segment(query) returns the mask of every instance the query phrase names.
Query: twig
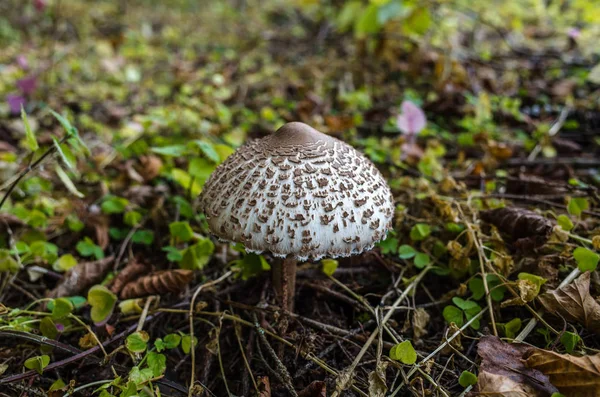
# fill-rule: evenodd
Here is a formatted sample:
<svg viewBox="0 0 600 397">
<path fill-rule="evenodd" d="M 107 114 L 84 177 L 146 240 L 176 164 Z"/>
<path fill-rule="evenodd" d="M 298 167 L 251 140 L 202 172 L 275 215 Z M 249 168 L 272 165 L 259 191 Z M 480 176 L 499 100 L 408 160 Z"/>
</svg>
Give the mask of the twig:
<svg viewBox="0 0 600 397">
<path fill-rule="evenodd" d="M 149 308 L 151 303 L 154 298 L 154 296 L 150 296 L 146 301 L 142 312 L 140 316 L 136 330 L 136 332 L 138 332 L 142 330 L 148 314 Z"/>
<path fill-rule="evenodd" d="M 339 396 L 341 392 L 347 388 L 351 382 L 353 376 L 352 375 L 356 367 L 372 343 L 379 332 L 379 329 L 383 327 L 395 312 L 395 310 L 411 291 L 422 279 L 432 266 L 433 265 L 427 265 L 406 288 L 393 304 L 391 309 L 386 314 L 383 318 L 379 327 L 374 330 L 367 341 L 350 366 L 342 372 L 343 379 L 337 382 L 336 389 L 332 396 L 335 397 Z"/>
<path fill-rule="evenodd" d="M 197 297 L 201 291 L 205 288 L 213 286 L 221 282 L 226 279 L 234 273 L 230 270 L 217 279 L 198 286 L 191 300 L 188 312 L 189 318 L 190 334 L 190 338 L 192 342 L 191 355 L 191 361 L 192 365 L 190 379 L 190 387 L 188 393 L 188 397 L 192 397 L 192 394 L 195 377 L 195 351 L 196 347 L 193 342 L 194 340 L 194 312 L 195 302 Z"/>
<path fill-rule="evenodd" d="M 424 364 L 436 355 L 448 344 L 465 330 L 469 326 L 480 317 L 489 309 L 487 307 L 482 309 L 479 313 L 474 316 L 458 330 L 449 338 L 445 340 L 442 344 L 426 357 L 422 359 L 419 363 L 415 364 L 412 369 L 408 372 L 407 377 L 408 378 L 414 374 Z M 389 396 L 391 397 L 395 396 L 404 386 L 404 382 L 398 386 L 398 388 Z"/>
<path fill-rule="evenodd" d="M 474 243 L 477 249 L 478 256 L 480 264 L 480 271 L 481 269 L 483 283 L 486 296 L 487 305 L 489 309 L 490 319 L 494 335 L 498 337 L 498 333 L 493 312 L 493 308 L 491 296 L 487 280 L 486 265 L 491 268 L 489 261 L 483 250 L 480 238 L 474 230 L 471 223 L 467 221 L 460 205 L 456 205 L 461 216 L 465 221 L 466 226 L 471 239 Z"/>
<path fill-rule="evenodd" d="M 0 202 L 0 210 L 5 202 L 16 187 L 23 178 L 30 172 L 34 171 L 45 159 L 56 151 L 56 145 L 53 145 L 46 150 L 36 161 L 23 170 L 21 172 L 15 180 L 11 184 L 8 188 L 1 201 Z M 59 145 L 63 143 L 72 136 L 68 133 L 63 136 L 59 142 Z M 2 189 L 5 187 L 3 185 Z"/>
<path fill-rule="evenodd" d="M 293 382 L 290 374 L 287 369 L 279 359 L 277 355 L 266 338 L 264 331 L 259 326 L 257 332 L 260 340 L 267 350 L 267 351 L 271 357 L 275 362 L 277 371 L 290 395 L 294 397 L 297 397 L 297 394 L 293 386 Z M 259 325 L 258 320 L 254 312 L 254 320 L 257 326 Z"/>
</svg>

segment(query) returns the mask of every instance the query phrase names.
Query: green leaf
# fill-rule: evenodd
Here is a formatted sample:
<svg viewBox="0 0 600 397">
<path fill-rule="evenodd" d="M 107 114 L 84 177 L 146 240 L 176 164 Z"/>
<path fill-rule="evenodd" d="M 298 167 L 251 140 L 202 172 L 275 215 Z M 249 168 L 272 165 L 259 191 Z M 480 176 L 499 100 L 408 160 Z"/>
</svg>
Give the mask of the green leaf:
<svg viewBox="0 0 600 397">
<path fill-rule="evenodd" d="M 66 166 L 73 171 L 76 170 L 76 159 L 75 157 L 67 145 L 58 143 L 60 142 L 54 137 L 53 138 L 54 145 L 61 158 Z"/>
<path fill-rule="evenodd" d="M 105 287 L 100 285 L 95 285 L 88 291 L 88 301 L 92 308 L 91 311 L 91 317 L 94 323 L 102 323 L 108 319 L 112 313 L 117 299 L 116 295 Z"/>
<path fill-rule="evenodd" d="M 138 366 L 134 366 L 131 370 L 129 374 L 129 380 L 139 386 L 147 382 L 152 379 L 153 371 L 149 368 L 145 368 L 140 370 Z M 139 395 L 136 392 L 133 396 L 132 394 L 131 397 Z"/>
<path fill-rule="evenodd" d="M 39 328 L 42 335 L 45 337 L 52 339 L 56 339 L 59 333 L 54 322 L 50 317 L 47 316 L 41 319 L 40 323 Z"/>
<path fill-rule="evenodd" d="M 248 253 L 243 255 L 241 259 L 234 261 L 234 267 L 241 270 L 241 278 L 245 280 L 258 275 L 265 271 L 272 269 L 264 257 L 264 256 L 257 254 L 252 253 Z"/>
<path fill-rule="evenodd" d="M 430 264 L 431 263 L 431 259 L 429 255 L 425 253 L 417 253 L 414 259 L 414 264 L 417 268 L 421 269 Z"/>
<path fill-rule="evenodd" d="M 166 156 L 175 157 L 180 157 L 184 156 L 187 152 L 187 147 L 184 145 L 172 145 L 170 146 L 157 147 L 151 148 L 152 152 Z"/>
<path fill-rule="evenodd" d="M 393 254 L 397 252 L 398 248 L 399 240 L 396 238 L 388 236 L 385 240 L 379 242 L 378 245 L 380 247 L 381 253 L 385 255 L 388 254 Z"/>
<path fill-rule="evenodd" d="M 408 245 L 401 245 L 398 250 L 399 257 L 402 259 L 409 259 L 414 257 L 417 253 L 417 252 L 412 246 Z"/>
<path fill-rule="evenodd" d="M 401 16 L 403 9 L 401 0 L 392 0 L 379 7 L 377 15 L 377 19 L 379 24 L 384 25 L 387 21 L 395 18 Z"/>
<path fill-rule="evenodd" d="M 178 334 L 172 333 L 174 334 L 169 334 L 164 337 L 164 341 L 165 345 L 166 348 L 171 349 L 176 348 L 180 344 L 182 337 Z"/>
<path fill-rule="evenodd" d="M 39 147 L 34 133 L 31 128 L 28 120 L 27 115 L 22 106 L 21 107 L 21 117 L 25 128 L 26 142 L 28 148 L 33 152 L 35 152 Z"/>
<path fill-rule="evenodd" d="M 65 317 L 72 313 L 75 307 L 73 303 L 69 299 L 63 298 L 58 298 L 53 300 L 52 317 L 54 319 L 60 319 Z"/>
<path fill-rule="evenodd" d="M 445 320 L 449 323 L 455 323 L 458 327 L 462 327 L 464 324 L 464 320 L 463 311 L 455 306 L 449 305 L 444 308 L 443 312 L 443 316 Z"/>
<path fill-rule="evenodd" d="M 417 356 L 416 352 L 410 341 L 406 340 L 394 346 L 390 350 L 389 357 L 394 360 L 402 362 L 403 364 L 410 365 L 414 364 L 416 362 Z"/>
<path fill-rule="evenodd" d="M 149 368 L 152 372 L 153 377 L 157 377 L 163 374 L 166 370 L 166 356 L 155 352 L 149 352 L 147 356 L 147 364 Z"/>
<path fill-rule="evenodd" d="M 53 270 L 57 271 L 58 272 L 64 272 L 68 270 L 77 265 L 77 261 L 75 257 L 71 254 L 65 254 L 60 257 L 54 262 L 53 266 Z"/>
<path fill-rule="evenodd" d="M 476 375 L 470 372 L 465 370 L 461 374 L 459 378 L 459 383 L 462 387 L 467 388 L 465 387 L 471 386 L 477 384 L 477 380 L 478 380 Z"/>
<path fill-rule="evenodd" d="M 570 231 L 573 229 L 574 225 L 570 218 L 566 215 L 562 214 L 557 217 L 557 223 L 562 229 L 566 231 Z"/>
<path fill-rule="evenodd" d="M 363 6 L 362 1 L 358 0 L 353 0 L 345 3 L 336 18 L 335 23 L 338 29 L 342 32 L 348 31 L 349 29 L 363 12 Z"/>
<path fill-rule="evenodd" d="M 565 331 L 560 338 L 561 345 L 562 344 L 565 348 L 567 352 L 567 353 L 572 354 L 575 349 L 581 340 L 581 337 L 577 334 L 572 332 L 566 331 Z"/>
<path fill-rule="evenodd" d="M 483 281 L 481 277 L 475 277 L 468 281 L 468 287 L 472 294 L 472 298 L 475 300 L 479 300 L 483 297 L 485 296 L 485 289 Z"/>
<path fill-rule="evenodd" d="M 430 26 L 432 21 L 431 14 L 427 7 L 416 7 L 412 13 L 405 21 L 403 25 L 403 28 L 410 33 L 414 33 L 420 35 L 422 35 L 426 33 Z"/>
<path fill-rule="evenodd" d="M 147 245 L 153 244 L 152 243 L 154 239 L 154 233 L 152 230 L 142 229 L 143 230 L 138 230 L 134 232 L 131 239 L 133 243 L 137 243 Z"/>
<path fill-rule="evenodd" d="M 423 240 L 431 234 L 431 229 L 429 225 L 421 223 L 414 225 L 410 233 L 410 238 L 415 241 L 419 241 Z"/>
<path fill-rule="evenodd" d="M 79 198 L 83 198 L 85 196 L 80 192 L 78 191 L 73 182 L 65 171 L 59 166 L 61 165 L 56 164 L 55 167 L 55 171 L 61 181 L 65 186 L 70 193 Z"/>
<path fill-rule="evenodd" d="M 102 249 L 92 241 L 89 237 L 85 237 L 84 240 L 81 240 L 77 243 L 76 248 L 79 254 L 84 257 L 93 256 L 98 260 L 104 258 L 104 253 Z"/>
<path fill-rule="evenodd" d="M 50 357 L 47 355 L 41 355 L 43 356 L 38 356 L 32 357 L 26 360 L 24 364 L 25 367 L 29 369 L 37 371 L 40 375 L 41 375 L 44 369 L 50 362 Z"/>
<path fill-rule="evenodd" d="M 184 269 L 197 270 L 201 270 L 209 261 L 214 251 L 214 245 L 211 240 L 207 238 L 203 238 L 193 245 L 184 250 L 183 257 L 180 263 L 180 267 Z"/>
<path fill-rule="evenodd" d="M 189 241 L 194 237 L 194 233 L 191 227 L 187 221 L 181 221 L 175 222 L 170 223 L 169 228 L 171 236 L 176 238 L 183 242 Z"/>
<path fill-rule="evenodd" d="M 574 250 L 573 255 L 574 258 L 577 263 L 579 270 L 583 272 L 588 271 L 594 271 L 597 267 L 600 260 L 600 255 L 586 248 L 582 247 L 579 247 Z"/>
<path fill-rule="evenodd" d="M 323 273 L 324 273 L 328 276 L 332 276 L 336 270 L 338 266 L 338 261 L 333 259 L 323 259 L 321 261 Z"/>
<path fill-rule="evenodd" d="M 66 387 L 66 385 L 64 381 L 60 378 L 59 378 L 51 385 L 48 391 L 50 392 L 53 391 L 58 391 Z M 51 393 L 49 393 L 49 395 L 54 395 Z"/>
<path fill-rule="evenodd" d="M 376 4 L 371 4 L 360 15 L 355 24 L 354 29 L 356 37 L 360 38 L 364 38 L 365 36 L 379 32 L 382 26 L 378 21 L 378 8 Z"/>
<path fill-rule="evenodd" d="M 19 263 L 14 259 L 9 250 L 5 249 L 0 249 L 0 272 L 5 272 L 5 271 L 13 273 L 17 273 L 20 268 Z"/>
<path fill-rule="evenodd" d="M 66 223 L 68 227 L 71 231 L 78 232 L 82 230 L 85 226 L 85 224 L 80 220 L 79 220 L 75 214 L 69 214 L 66 219 Z"/>
<path fill-rule="evenodd" d="M 576 216 L 580 216 L 581 215 L 583 211 L 587 210 L 589 207 L 589 203 L 587 199 L 585 198 L 570 198 L 568 204 L 567 209 L 569 214 Z"/>
<path fill-rule="evenodd" d="M 67 118 L 63 116 L 52 110 L 50 110 L 50 112 L 59 122 L 65 130 L 68 135 L 77 135 L 77 129 L 74 127 L 72 125 Z"/>
<path fill-rule="evenodd" d="M 166 252 L 167 252 L 167 259 L 172 262 L 179 262 L 182 260 L 183 256 L 182 252 L 180 250 L 175 247 L 171 246 L 166 246 L 161 249 Z"/>
<path fill-rule="evenodd" d="M 143 216 L 140 212 L 134 211 L 129 211 L 124 214 L 123 220 L 125 224 L 129 226 L 134 227 L 139 225 Z"/>
<path fill-rule="evenodd" d="M 194 177 L 200 186 L 202 186 L 215 169 L 215 164 L 206 159 L 200 157 L 196 157 L 191 160 L 189 164 L 188 172 L 190 176 Z"/>
<path fill-rule="evenodd" d="M 202 152 L 208 159 L 217 164 L 221 163 L 221 158 L 215 147 L 212 143 L 206 141 L 200 140 L 196 140 L 194 141 L 193 141 L 195 145 L 199 147 Z"/>
<path fill-rule="evenodd" d="M 518 274 L 518 279 L 521 280 L 526 280 L 530 282 L 536 286 L 536 294 L 539 294 L 542 285 L 546 283 L 547 281 L 545 278 L 535 275 L 523 272 L 522 272 Z"/>
<path fill-rule="evenodd" d="M 114 214 L 123 213 L 129 203 L 127 199 L 110 195 L 109 195 L 104 198 L 104 200 L 101 205 L 102 211 L 107 214 Z"/>
<path fill-rule="evenodd" d="M 189 354 L 192 346 L 192 340 L 190 335 L 186 334 L 182 336 L 181 345 L 182 350 L 185 354 Z M 194 335 L 193 342 L 193 347 L 197 346 L 198 341 L 196 337 Z"/>
<path fill-rule="evenodd" d="M 509 338 L 514 339 L 519 331 L 520 331 L 522 324 L 522 322 L 520 318 L 515 318 L 513 319 L 507 323 L 503 324 L 501 323 L 497 323 L 498 327 L 503 331 L 505 336 Z"/>
<path fill-rule="evenodd" d="M 171 172 L 171 176 L 175 182 L 176 182 L 186 190 L 186 192 L 189 190 L 192 196 L 197 196 L 201 193 L 202 189 L 202 185 L 195 180 L 193 180 L 191 176 L 187 172 L 183 170 L 178 168 L 174 168 Z"/>
<path fill-rule="evenodd" d="M 147 343 L 149 340 L 149 336 L 147 332 L 143 331 L 138 331 L 129 335 L 126 339 L 125 344 L 128 350 L 133 353 L 141 353 L 145 351 L 147 347 Z"/>
</svg>

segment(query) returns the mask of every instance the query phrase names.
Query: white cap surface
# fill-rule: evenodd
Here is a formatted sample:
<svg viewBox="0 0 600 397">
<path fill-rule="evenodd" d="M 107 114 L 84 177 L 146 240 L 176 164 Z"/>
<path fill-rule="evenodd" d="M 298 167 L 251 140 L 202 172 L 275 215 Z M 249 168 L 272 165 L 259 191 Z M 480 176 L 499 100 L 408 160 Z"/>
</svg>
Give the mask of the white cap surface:
<svg viewBox="0 0 600 397">
<path fill-rule="evenodd" d="M 394 210 L 393 199 L 388 185 L 376 167 L 365 157 L 348 144 L 322 133 L 303 123 L 293 122 L 285 125 L 271 135 L 242 146 L 216 169 L 204 186 L 199 205 L 206 215 L 211 231 L 222 240 L 243 243 L 249 252 L 270 251 L 274 256 L 284 257 L 291 255 L 302 261 L 349 256 L 371 249 L 375 243 L 383 239 L 390 228 Z"/>
</svg>

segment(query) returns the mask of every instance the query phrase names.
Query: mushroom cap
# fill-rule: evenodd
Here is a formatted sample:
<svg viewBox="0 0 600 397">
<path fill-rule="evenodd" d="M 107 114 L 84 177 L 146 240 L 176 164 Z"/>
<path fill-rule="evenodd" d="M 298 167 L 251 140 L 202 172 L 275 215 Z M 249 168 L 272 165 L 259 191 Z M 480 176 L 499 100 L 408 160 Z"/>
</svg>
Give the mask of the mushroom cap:
<svg viewBox="0 0 600 397">
<path fill-rule="evenodd" d="M 390 228 L 394 209 L 393 198 L 387 183 L 375 166 L 365 157 L 348 144 L 322 133 L 303 123 L 291 121 L 269 136 L 247 143 L 220 164 L 207 181 L 200 197 L 200 206 L 206 216 L 211 231 L 222 240 L 243 243 L 247 251 L 259 253 L 267 250 L 277 257 L 295 256 L 300 261 L 350 256 L 371 249 L 375 243 L 383 239 Z"/>
</svg>

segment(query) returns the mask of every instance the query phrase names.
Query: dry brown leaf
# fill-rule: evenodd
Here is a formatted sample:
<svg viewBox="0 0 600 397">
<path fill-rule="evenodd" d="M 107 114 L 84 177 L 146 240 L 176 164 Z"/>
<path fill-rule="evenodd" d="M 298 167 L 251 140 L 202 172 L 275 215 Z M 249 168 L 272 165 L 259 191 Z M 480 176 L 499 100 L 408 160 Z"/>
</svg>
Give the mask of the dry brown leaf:
<svg viewBox="0 0 600 397">
<path fill-rule="evenodd" d="M 600 304 L 591 296 L 589 291 L 590 283 L 590 272 L 585 272 L 572 283 L 561 288 L 540 295 L 538 299 L 547 311 L 551 313 L 556 313 L 568 321 L 573 321 L 581 324 L 591 331 L 600 334 Z"/>
<path fill-rule="evenodd" d="M 95 284 L 99 283 L 104 277 L 109 270 L 114 259 L 113 255 L 100 260 L 89 262 L 84 262 L 80 263 L 66 272 L 62 280 L 53 290 L 48 293 L 47 297 L 52 298 L 56 298 L 78 294 Z"/>
<path fill-rule="evenodd" d="M 136 261 L 132 261 L 120 272 L 117 275 L 114 279 L 110 289 L 114 294 L 119 294 L 125 285 L 147 272 L 147 266 Z"/>
<path fill-rule="evenodd" d="M 478 379 L 477 384 L 479 392 L 471 393 L 470 396 L 515 397 L 549 396 L 547 394 L 535 390 L 527 385 L 514 380 L 510 377 L 505 375 L 500 375 L 482 371 L 478 375 Z"/>
<path fill-rule="evenodd" d="M 568 396 L 591 397 L 600 397 L 600 354 L 589 356 L 578 357 L 566 354 L 560 354 L 550 351 L 539 349 L 535 349 L 530 352 L 526 358 L 526 363 L 529 368 L 539 370 L 549 377 L 552 384 L 558 388 L 560 392 Z"/>
<path fill-rule="evenodd" d="M 321 381 L 314 381 L 305 388 L 298 393 L 298 397 L 327 397 L 326 390 L 326 386 L 325 382 Z"/>
<path fill-rule="evenodd" d="M 425 309 L 421 308 L 417 308 L 413 313 L 413 335 L 415 340 L 419 340 L 423 336 L 427 334 L 427 330 L 426 328 L 430 320 L 430 316 Z"/>
<path fill-rule="evenodd" d="M 120 291 L 120 299 L 130 299 L 142 297 L 150 295 L 158 295 L 170 292 L 177 292 L 182 291 L 185 286 L 193 279 L 193 272 L 190 270 L 176 269 L 156 272 L 148 275 L 137 280 L 130 282 Z"/>
<path fill-rule="evenodd" d="M 258 385 L 258 397 L 271 397 L 271 391 L 270 382 L 268 376 L 259 376 L 257 377 Z"/>
<path fill-rule="evenodd" d="M 487 396 L 548 396 L 558 391 L 550 382 L 548 377 L 539 370 L 528 368 L 520 358 L 532 348 L 521 344 L 509 344 L 493 336 L 484 336 L 478 343 L 478 354 L 482 359 L 478 380 L 479 395 L 483 394 Z"/>
<path fill-rule="evenodd" d="M 145 156 L 141 156 L 139 159 L 140 166 L 137 167 L 137 170 L 142 176 L 146 182 L 150 181 L 159 175 L 163 165 L 162 161 L 159 157 L 152 155 Z"/>
<path fill-rule="evenodd" d="M 552 231 L 554 224 L 552 221 L 532 211 L 520 208 L 512 207 L 505 207 L 491 210 L 481 211 L 480 215 L 482 220 L 495 226 L 503 233 L 510 236 L 514 241 L 525 239 L 532 241 L 536 245 L 541 245 L 546 242 Z"/>
</svg>

